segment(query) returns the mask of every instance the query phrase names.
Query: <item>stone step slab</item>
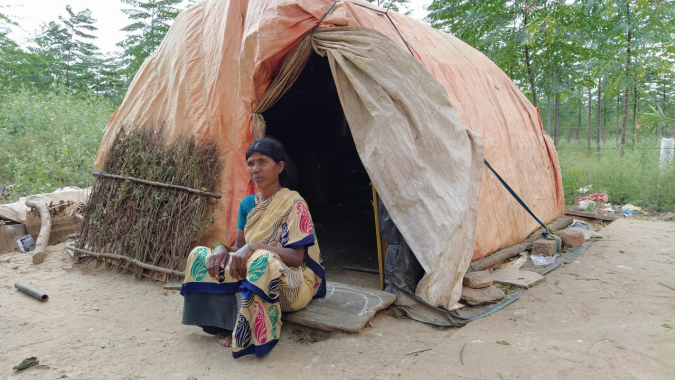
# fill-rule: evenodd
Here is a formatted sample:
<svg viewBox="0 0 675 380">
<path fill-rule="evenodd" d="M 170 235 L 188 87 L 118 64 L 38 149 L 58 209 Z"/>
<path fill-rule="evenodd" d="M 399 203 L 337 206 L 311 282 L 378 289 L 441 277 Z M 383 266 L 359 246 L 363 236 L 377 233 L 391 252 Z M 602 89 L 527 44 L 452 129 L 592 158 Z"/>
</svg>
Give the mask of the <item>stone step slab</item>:
<svg viewBox="0 0 675 380">
<path fill-rule="evenodd" d="M 496 270 L 491 273 L 493 281 L 496 283 L 504 285 L 509 285 L 521 288 L 528 288 L 543 281 L 544 277 L 535 272 L 519 270 L 510 268 L 505 268 Z"/>
</svg>

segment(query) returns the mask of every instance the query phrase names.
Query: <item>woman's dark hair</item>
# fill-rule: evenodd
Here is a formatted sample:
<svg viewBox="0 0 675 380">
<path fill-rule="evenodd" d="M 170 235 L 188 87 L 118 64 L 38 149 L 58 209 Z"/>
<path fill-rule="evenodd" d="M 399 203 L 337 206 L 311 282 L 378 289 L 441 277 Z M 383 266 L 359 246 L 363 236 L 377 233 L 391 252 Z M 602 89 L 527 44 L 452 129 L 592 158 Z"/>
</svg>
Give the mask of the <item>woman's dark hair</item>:
<svg viewBox="0 0 675 380">
<path fill-rule="evenodd" d="M 283 171 L 279 174 L 279 179 L 282 186 L 287 187 L 289 180 L 290 174 L 293 170 L 293 166 L 282 144 L 277 140 L 271 137 L 264 137 L 254 141 L 246 150 L 246 157 L 247 161 L 252 154 L 256 152 L 269 157 L 277 163 L 284 161 L 285 165 Z"/>
</svg>

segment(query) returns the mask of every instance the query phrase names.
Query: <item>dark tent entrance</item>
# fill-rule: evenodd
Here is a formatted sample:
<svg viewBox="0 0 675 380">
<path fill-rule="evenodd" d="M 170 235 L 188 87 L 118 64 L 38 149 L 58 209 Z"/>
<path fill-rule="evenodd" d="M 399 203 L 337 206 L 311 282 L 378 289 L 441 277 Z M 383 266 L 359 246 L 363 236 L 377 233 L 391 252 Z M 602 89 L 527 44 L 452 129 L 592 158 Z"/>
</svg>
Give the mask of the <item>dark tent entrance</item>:
<svg viewBox="0 0 675 380">
<path fill-rule="evenodd" d="M 379 288 L 377 244 L 372 190 L 369 177 L 359 157 L 339 100 L 337 92 L 327 59 L 313 53 L 299 77 L 287 93 L 263 114 L 266 122 L 266 135 L 276 138 L 283 144 L 293 164 L 294 173 L 288 187 L 298 191 L 309 204 L 329 281 L 338 281 L 366 287 Z M 359 272 L 343 268 L 356 268 L 368 270 L 375 273 Z"/>
</svg>

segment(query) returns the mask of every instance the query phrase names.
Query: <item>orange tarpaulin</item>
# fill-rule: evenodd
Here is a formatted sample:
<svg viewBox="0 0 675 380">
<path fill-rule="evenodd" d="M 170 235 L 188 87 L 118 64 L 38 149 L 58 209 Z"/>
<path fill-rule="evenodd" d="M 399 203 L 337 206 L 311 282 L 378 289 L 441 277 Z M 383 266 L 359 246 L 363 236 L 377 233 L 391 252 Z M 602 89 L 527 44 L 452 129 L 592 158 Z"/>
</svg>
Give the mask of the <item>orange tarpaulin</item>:
<svg viewBox="0 0 675 380">
<path fill-rule="evenodd" d="M 95 164 L 101 166 L 110 143 L 120 127 L 164 123 L 169 140 L 180 135 L 193 135 L 202 140 L 212 139 L 220 146 L 224 166 L 216 192 L 223 195 L 216 207 L 216 221 L 206 239 L 208 243 L 214 241 L 232 241 L 235 233 L 238 201 L 255 190 L 247 177 L 244 150 L 253 139 L 253 111 L 279 70 L 281 62 L 289 51 L 321 22 L 321 27 L 346 26 L 362 26 L 382 33 L 406 52 L 410 51 L 443 87 L 463 126 L 483 137 L 485 157 L 540 218 L 547 222 L 563 214 L 564 201 L 557 155 L 550 137 L 544 132 L 537 110 L 506 75 L 483 54 L 454 37 L 392 11 L 385 15 L 372 9 L 384 10 L 364 1 L 302 0 L 209 0 L 180 13 L 157 51 L 147 59 L 132 82 L 120 107 L 107 127 Z M 521 241 L 537 228 L 537 224 L 511 196 L 488 170 L 483 170 L 472 260 L 486 256 L 498 249 Z M 429 234 L 449 235 L 454 231 L 429 231 Z"/>
</svg>

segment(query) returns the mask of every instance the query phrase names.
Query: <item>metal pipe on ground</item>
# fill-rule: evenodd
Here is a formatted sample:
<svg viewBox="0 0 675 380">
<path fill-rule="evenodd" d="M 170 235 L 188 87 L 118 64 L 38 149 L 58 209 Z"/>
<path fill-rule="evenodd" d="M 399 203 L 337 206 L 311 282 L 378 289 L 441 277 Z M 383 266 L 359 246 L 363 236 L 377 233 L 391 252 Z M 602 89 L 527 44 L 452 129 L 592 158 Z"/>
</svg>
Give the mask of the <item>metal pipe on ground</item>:
<svg viewBox="0 0 675 380">
<path fill-rule="evenodd" d="M 47 294 L 29 285 L 21 283 L 15 283 L 14 285 L 18 290 L 39 300 L 44 302 L 48 301 L 49 297 Z"/>
</svg>

